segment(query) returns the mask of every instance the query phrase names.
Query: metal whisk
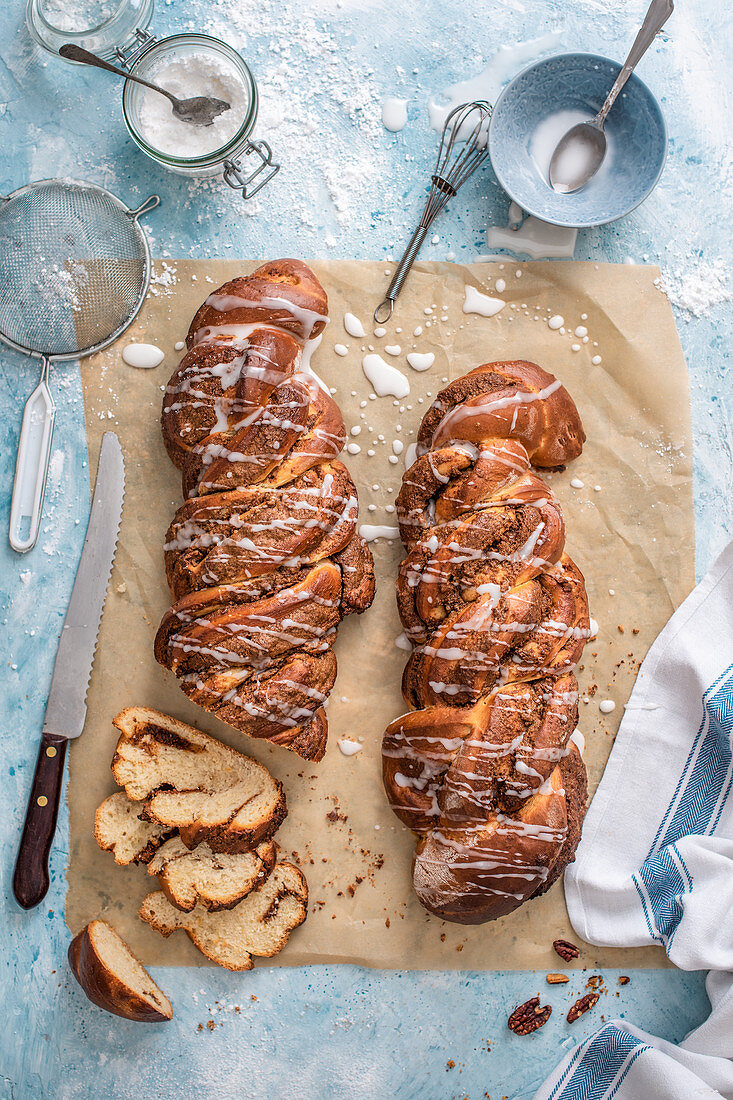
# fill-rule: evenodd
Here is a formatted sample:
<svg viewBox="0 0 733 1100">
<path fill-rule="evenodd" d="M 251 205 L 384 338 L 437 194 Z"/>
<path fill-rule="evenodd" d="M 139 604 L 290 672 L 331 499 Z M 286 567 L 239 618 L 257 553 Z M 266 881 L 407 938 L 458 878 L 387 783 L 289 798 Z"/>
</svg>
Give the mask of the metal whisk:
<svg viewBox="0 0 733 1100">
<path fill-rule="evenodd" d="M 488 156 L 487 130 L 493 107 L 483 100 L 456 106 L 448 115 L 443 129 L 430 191 L 420 222 L 407 246 L 383 300 L 373 313 L 376 323 L 383 324 L 391 317 L 395 303 L 426 236 L 435 219 L 452 197 Z"/>
</svg>

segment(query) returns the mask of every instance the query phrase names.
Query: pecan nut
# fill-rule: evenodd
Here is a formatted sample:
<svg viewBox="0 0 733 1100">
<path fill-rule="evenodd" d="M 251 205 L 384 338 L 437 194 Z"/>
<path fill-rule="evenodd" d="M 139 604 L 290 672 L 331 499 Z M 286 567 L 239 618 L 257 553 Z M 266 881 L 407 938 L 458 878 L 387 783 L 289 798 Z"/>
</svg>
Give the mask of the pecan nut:
<svg viewBox="0 0 733 1100">
<path fill-rule="evenodd" d="M 619 984 L 623 986 L 628 984 L 630 981 L 630 977 L 626 975 L 621 975 L 618 979 Z"/>
<path fill-rule="evenodd" d="M 508 1028 L 518 1035 L 527 1035 L 543 1026 L 550 1017 L 552 1010 L 550 1005 L 540 1006 L 539 997 L 533 997 L 513 1011 L 508 1020 Z"/>
<path fill-rule="evenodd" d="M 558 955 L 566 962 L 570 961 L 579 957 L 580 952 L 577 946 L 570 942 L 562 939 L 558 939 L 553 942 L 553 948 Z"/>
<path fill-rule="evenodd" d="M 572 1005 L 567 1015 L 567 1021 L 570 1023 L 574 1022 L 584 1014 L 595 1006 L 599 999 L 599 993 L 593 992 L 582 997 Z"/>
<path fill-rule="evenodd" d="M 548 973 L 546 976 L 546 980 L 548 984 L 560 984 L 567 983 L 569 980 L 568 976 L 562 973 Z"/>
</svg>

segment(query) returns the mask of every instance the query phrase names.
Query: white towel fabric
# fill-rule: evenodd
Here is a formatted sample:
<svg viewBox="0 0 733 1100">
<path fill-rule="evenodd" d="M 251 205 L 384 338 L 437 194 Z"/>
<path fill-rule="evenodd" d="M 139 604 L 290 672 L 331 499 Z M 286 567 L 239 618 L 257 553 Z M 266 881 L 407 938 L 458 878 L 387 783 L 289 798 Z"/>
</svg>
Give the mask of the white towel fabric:
<svg viewBox="0 0 733 1100">
<path fill-rule="evenodd" d="M 600 786 L 589 809 L 576 859 L 564 878 L 570 920 L 581 938 L 596 945 L 625 946 L 661 944 L 674 964 L 685 970 L 708 970 L 707 988 L 713 1010 L 709 1018 L 677 1047 L 619 1020 L 606 1024 L 568 1056 L 538 1091 L 535 1100 L 646 1100 L 650 1097 L 685 1100 L 699 1096 L 733 1098 L 733 557 L 732 542 L 661 632 L 644 660 Z"/>
</svg>

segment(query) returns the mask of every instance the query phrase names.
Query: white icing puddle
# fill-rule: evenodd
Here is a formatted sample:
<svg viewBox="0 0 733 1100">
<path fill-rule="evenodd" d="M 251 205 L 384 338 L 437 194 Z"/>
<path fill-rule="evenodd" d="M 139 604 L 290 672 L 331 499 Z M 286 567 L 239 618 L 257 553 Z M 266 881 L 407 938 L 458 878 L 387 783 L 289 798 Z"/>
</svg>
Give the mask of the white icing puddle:
<svg viewBox="0 0 733 1100">
<path fill-rule="evenodd" d="M 503 249 L 518 254 L 527 254 L 531 259 L 548 258 L 573 258 L 577 239 L 577 230 L 551 225 L 531 215 L 522 220 L 522 211 L 518 220 L 512 218 L 511 212 L 507 227 L 492 226 L 487 229 L 486 236 L 487 246 L 491 249 Z"/>
<path fill-rule="evenodd" d="M 124 347 L 122 351 L 123 361 L 130 366 L 140 369 L 152 369 L 158 366 L 163 361 L 165 354 L 161 349 L 154 345 L 142 343 L 133 343 Z"/>
<path fill-rule="evenodd" d="M 346 332 L 351 336 L 358 339 L 365 337 L 365 331 L 362 322 L 353 313 L 347 312 L 344 316 L 343 322 Z"/>
<path fill-rule="evenodd" d="M 499 313 L 504 307 L 506 303 L 500 299 L 491 297 L 481 292 L 476 287 L 469 285 L 464 286 L 465 296 L 463 311 L 464 314 L 478 314 L 487 317 L 492 317 Z"/>
<path fill-rule="evenodd" d="M 450 86 L 437 97 L 448 102 L 443 106 L 432 100 L 428 106 L 430 124 L 434 130 L 441 132 L 450 111 L 457 105 L 476 100 L 487 100 L 494 103 L 503 85 L 526 64 L 551 50 L 556 50 L 561 38 L 561 32 L 549 32 L 541 37 L 511 46 L 501 46 L 483 71 L 474 77 Z"/>
<path fill-rule="evenodd" d="M 407 101 L 396 97 L 388 97 L 383 101 L 382 112 L 382 119 L 384 127 L 391 132 L 398 132 L 402 130 L 407 122 Z"/>
<path fill-rule="evenodd" d="M 361 743 L 347 738 L 340 738 L 337 742 L 339 748 L 343 755 L 348 756 L 352 756 L 361 751 L 363 747 Z"/>
<path fill-rule="evenodd" d="M 362 361 L 363 370 L 366 377 L 379 397 L 391 395 L 399 399 L 406 397 L 410 391 L 410 384 L 405 375 L 395 367 L 388 363 L 379 355 L 375 353 L 365 354 Z"/>
<path fill-rule="evenodd" d="M 433 353 L 425 353 L 411 352 L 406 355 L 408 364 L 415 370 L 420 372 L 428 370 L 434 364 L 435 356 Z"/>
<path fill-rule="evenodd" d="M 399 528 L 395 526 L 362 524 L 359 528 L 359 533 L 367 542 L 371 542 L 377 539 L 382 538 L 389 540 L 399 539 Z"/>
<path fill-rule="evenodd" d="M 539 174 L 543 180 L 548 181 L 549 167 L 553 154 L 562 137 L 575 125 L 588 120 L 588 114 L 580 110 L 561 110 L 547 117 L 536 127 L 529 141 L 529 152 Z M 603 163 L 597 173 L 584 189 L 603 187 L 603 179 L 608 175 L 614 154 L 614 144 L 612 136 L 607 133 L 607 150 Z M 567 157 L 574 156 L 574 152 L 568 151 Z"/>
</svg>

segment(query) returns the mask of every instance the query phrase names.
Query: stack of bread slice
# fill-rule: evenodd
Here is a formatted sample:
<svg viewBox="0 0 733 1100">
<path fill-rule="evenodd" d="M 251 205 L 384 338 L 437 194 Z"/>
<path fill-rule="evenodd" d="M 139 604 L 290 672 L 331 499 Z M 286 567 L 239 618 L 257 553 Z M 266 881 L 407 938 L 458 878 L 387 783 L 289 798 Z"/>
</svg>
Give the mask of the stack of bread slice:
<svg viewBox="0 0 733 1100">
<path fill-rule="evenodd" d="M 113 719 L 120 736 L 112 763 L 113 778 L 123 788 L 106 799 L 97 810 L 94 835 L 101 848 L 112 852 L 117 864 L 143 863 L 161 888 L 147 895 L 139 911 L 140 917 L 167 938 L 175 929 L 184 929 L 194 944 L 211 960 L 231 970 L 251 970 L 253 956 L 272 957 L 284 947 L 292 930 L 306 920 L 308 892 L 305 878 L 296 866 L 280 860 L 273 837 L 288 812 L 282 785 L 259 763 L 196 729 L 150 708 L 130 707 Z"/>
</svg>

